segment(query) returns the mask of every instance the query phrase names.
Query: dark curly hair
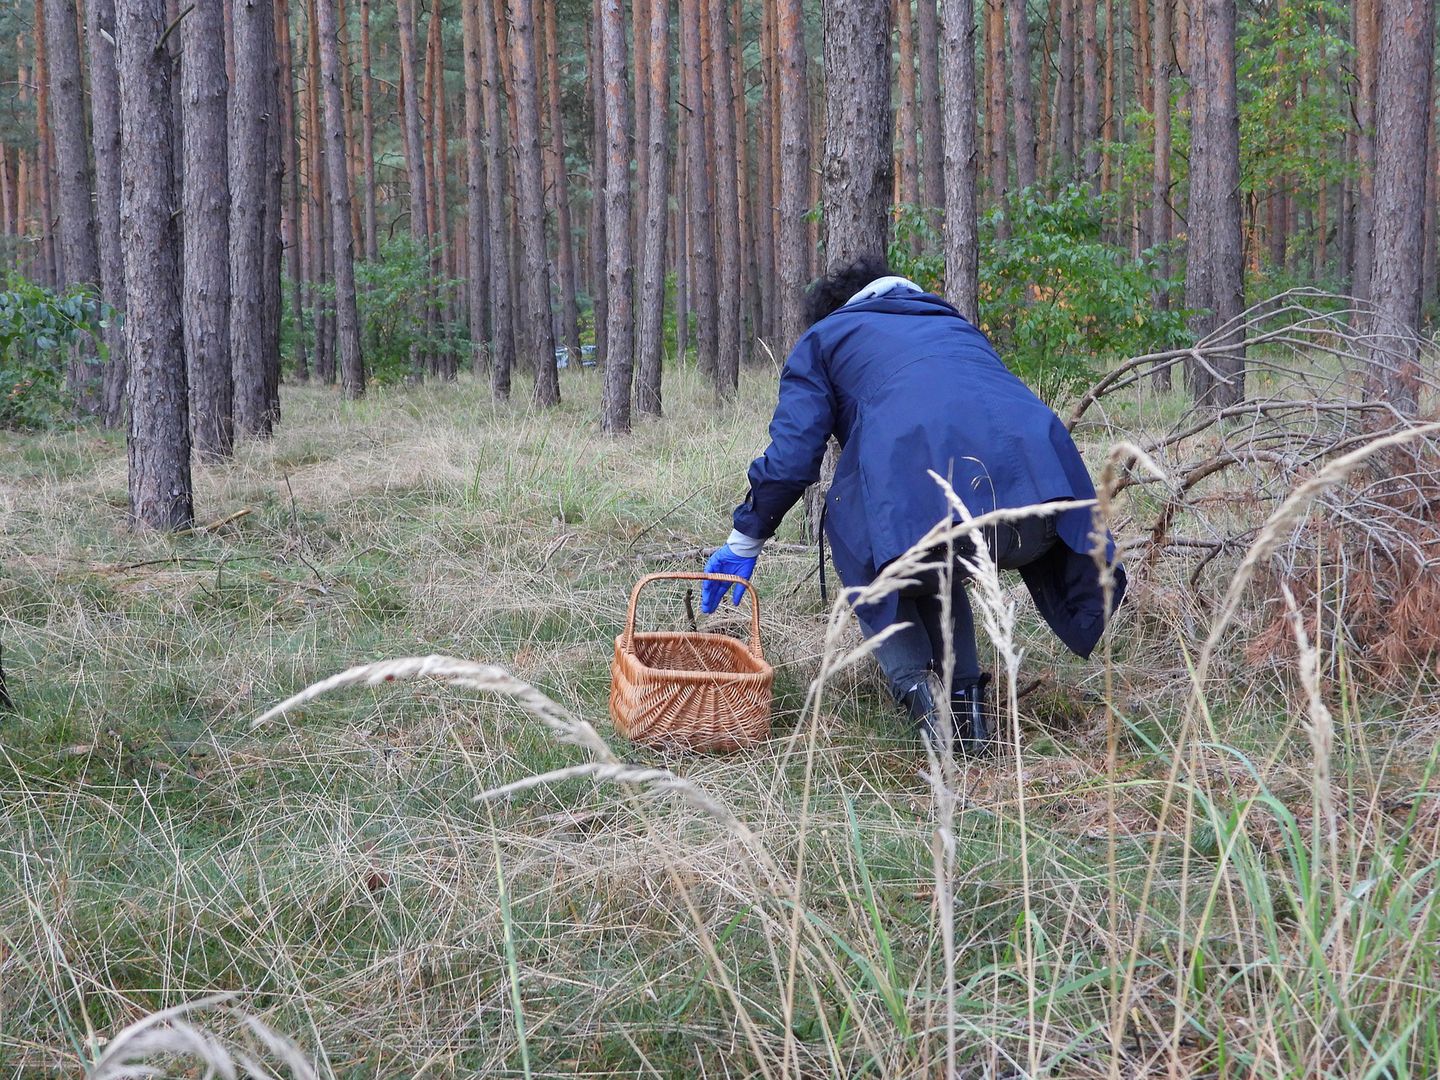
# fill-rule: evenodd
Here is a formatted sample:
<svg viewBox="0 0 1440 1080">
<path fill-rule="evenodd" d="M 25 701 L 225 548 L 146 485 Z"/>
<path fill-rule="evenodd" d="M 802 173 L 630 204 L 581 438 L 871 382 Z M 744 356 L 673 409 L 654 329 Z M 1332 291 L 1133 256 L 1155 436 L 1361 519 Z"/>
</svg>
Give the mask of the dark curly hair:
<svg viewBox="0 0 1440 1080">
<path fill-rule="evenodd" d="M 813 283 L 807 290 L 805 296 L 805 316 L 807 326 L 818 322 L 843 306 L 853 295 L 875 279 L 890 276 L 892 272 L 887 260 L 883 255 L 862 255 L 850 263 L 833 270 Z"/>
</svg>

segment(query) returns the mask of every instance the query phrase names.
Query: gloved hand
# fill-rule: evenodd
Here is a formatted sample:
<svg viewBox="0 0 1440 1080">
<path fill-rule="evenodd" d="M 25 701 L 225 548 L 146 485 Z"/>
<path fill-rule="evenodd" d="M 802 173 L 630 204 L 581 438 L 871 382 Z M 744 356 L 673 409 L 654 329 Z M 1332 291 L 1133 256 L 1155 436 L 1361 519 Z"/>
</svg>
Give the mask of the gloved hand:
<svg viewBox="0 0 1440 1080">
<path fill-rule="evenodd" d="M 745 557 L 735 554 L 727 544 L 713 553 L 705 567 L 706 573 L 728 574 L 749 580 L 757 563 L 757 557 Z M 725 594 L 732 586 L 728 582 L 707 581 L 703 583 L 701 611 L 706 614 L 711 614 L 718 608 Z M 737 606 L 743 597 L 746 586 L 735 584 L 733 588 L 733 601 Z"/>
</svg>

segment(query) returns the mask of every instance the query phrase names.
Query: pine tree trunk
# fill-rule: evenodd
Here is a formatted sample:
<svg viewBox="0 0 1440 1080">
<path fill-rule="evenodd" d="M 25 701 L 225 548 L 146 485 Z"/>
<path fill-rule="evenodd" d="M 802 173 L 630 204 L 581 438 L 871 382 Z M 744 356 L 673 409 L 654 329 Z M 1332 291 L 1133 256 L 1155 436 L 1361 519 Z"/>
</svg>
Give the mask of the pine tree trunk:
<svg viewBox="0 0 1440 1080">
<path fill-rule="evenodd" d="M 334 385 L 337 375 L 330 302 L 320 291 L 331 279 L 329 272 L 332 249 L 329 238 L 328 187 L 324 137 L 321 122 L 321 82 L 317 0 L 308 0 L 308 60 L 306 84 L 306 142 L 309 162 L 308 213 L 311 224 L 310 247 L 312 300 L 315 343 L 316 373 L 326 385 Z"/>
<path fill-rule="evenodd" d="M 1116 122 L 1117 40 L 1120 36 L 1120 29 L 1116 23 L 1116 10 L 1115 0 L 1105 0 L 1106 6 L 1105 56 L 1103 98 L 1102 140 L 1107 149 L 1102 150 L 1100 165 L 1100 191 L 1107 194 L 1114 190 L 1112 156 L 1108 148 L 1115 143 L 1118 127 Z"/>
<path fill-rule="evenodd" d="M 1055 139 L 1055 165 L 1052 171 L 1058 181 L 1067 183 L 1074 179 L 1076 142 L 1075 137 L 1075 23 L 1074 16 L 1075 0 L 1060 0 L 1060 15 L 1056 106 L 1054 119 Z"/>
<path fill-rule="evenodd" d="M 689 229 L 694 260 L 693 288 L 697 323 L 697 365 L 702 374 L 717 378 L 719 344 L 714 216 L 710 178 L 710 138 L 711 118 L 706 109 L 700 35 L 698 31 L 704 15 L 704 0 L 680 0 L 686 13 L 680 22 L 684 29 L 679 35 L 682 53 L 681 68 L 685 83 L 684 92 L 690 123 L 689 157 L 690 199 L 692 212 Z"/>
<path fill-rule="evenodd" d="M 1017 183 L 1021 189 L 1033 187 L 1037 180 L 1037 157 L 1035 115 L 1032 90 L 1032 65 L 1026 0 L 1008 0 L 1010 60 L 1011 64 L 1011 99 L 1014 111 Z"/>
<path fill-rule="evenodd" d="M 1089 184 L 1092 195 L 1099 195 L 1101 178 L 1100 161 L 1101 150 L 1098 21 L 1097 0 L 1078 0 L 1081 6 L 1080 31 L 1083 46 L 1082 69 L 1082 85 L 1083 89 L 1080 119 L 1080 140 L 1084 150 L 1083 165 L 1083 179 Z"/>
<path fill-rule="evenodd" d="M 365 374 L 361 347 L 354 267 L 354 246 L 344 104 L 341 89 L 342 67 L 339 52 L 336 0 L 316 0 L 321 53 L 331 231 L 337 316 L 337 341 L 341 382 L 344 396 L 352 400 L 365 396 Z"/>
<path fill-rule="evenodd" d="M 115 14 L 113 0 L 89 0 L 87 11 L 91 107 L 96 194 L 96 223 L 102 300 L 118 311 L 125 310 L 124 257 L 120 242 L 120 122 L 114 34 Z M 104 333 L 109 356 L 103 371 L 102 414 L 104 426 L 114 428 L 122 422 L 126 373 L 123 320 L 111 319 Z"/>
<path fill-rule="evenodd" d="M 360 0 L 361 82 L 361 173 L 363 181 L 364 225 L 364 248 L 366 260 L 373 262 L 378 260 L 377 206 L 374 139 L 375 132 L 370 24 L 370 0 Z M 468 0 L 463 0 L 462 9 L 472 7 Z"/>
<path fill-rule="evenodd" d="M 703 0 L 707 12 L 711 47 L 712 114 L 709 127 L 713 137 L 716 189 L 715 212 L 718 266 L 718 346 L 715 379 L 717 394 L 722 399 L 731 399 L 737 390 L 741 351 L 741 254 L 738 188 L 735 164 L 737 157 L 730 62 L 728 9 L 725 0 Z"/>
<path fill-rule="evenodd" d="M 276 39 L 282 82 L 279 101 L 279 119 L 286 188 L 287 207 L 283 222 L 283 243 L 286 253 L 294 319 L 293 356 L 295 381 L 302 383 L 308 382 L 310 374 L 305 328 L 303 289 L 303 251 L 298 134 L 296 111 L 293 50 L 289 28 L 288 0 L 279 0 L 277 25 L 285 31 Z"/>
<path fill-rule="evenodd" d="M 637 51 L 648 50 L 649 58 L 644 67 L 649 76 L 647 118 L 648 122 L 647 145 L 641 149 L 648 159 L 649 186 L 641 273 L 638 281 L 640 326 L 636 384 L 636 403 L 641 414 L 659 416 L 662 412 L 662 377 L 664 350 L 664 316 L 666 292 L 666 231 L 668 223 L 669 193 L 668 189 L 670 132 L 669 117 L 669 21 L 667 0 L 656 0 L 650 7 L 650 22 L 645 36 L 637 42 Z"/>
<path fill-rule="evenodd" d="M 280 389 L 281 377 L 280 345 L 283 301 L 282 268 L 283 149 L 280 125 L 276 122 L 281 85 L 278 40 L 288 29 L 280 20 L 282 0 L 272 0 L 270 34 L 267 44 L 270 61 L 265 73 L 265 173 L 262 288 L 263 307 L 262 326 L 265 363 L 265 384 L 266 406 L 272 428 L 281 421 Z"/>
<path fill-rule="evenodd" d="M 623 0 L 600 0 L 607 149 L 605 197 L 607 252 L 607 353 L 604 381 L 602 429 L 609 434 L 625 434 L 631 430 L 631 382 L 633 370 L 632 333 L 633 294 L 631 256 L 628 129 L 629 97 Z"/>
<path fill-rule="evenodd" d="M 55 151 L 50 119 L 51 75 L 48 54 L 45 0 L 35 0 L 34 50 L 35 54 L 34 74 L 36 86 L 35 104 L 36 116 L 36 164 L 37 196 L 35 200 L 40 217 L 39 237 L 40 241 L 39 279 L 42 284 L 53 287 L 63 281 L 62 252 L 57 247 L 54 228 L 56 207 L 60 200 L 56 192 Z"/>
<path fill-rule="evenodd" d="M 761 299 L 758 336 L 767 341 L 773 340 L 779 324 L 778 304 L 779 296 L 775 262 L 777 237 L 775 226 L 776 174 L 773 146 L 778 119 L 778 89 L 776 76 L 775 9 L 774 0 L 762 0 L 762 17 L 760 51 L 761 88 L 760 109 L 756 126 L 756 184 L 752 201 L 752 224 L 755 240 L 759 294 Z"/>
<path fill-rule="evenodd" d="M 1008 165 L 1006 122 L 1006 42 L 1004 5 L 1008 0 L 983 0 L 986 6 L 986 84 L 987 90 L 985 118 L 987 178 L 989 183 L 991 206 L 1003 207 L 1008 193 Z M 1002 219 L 1000 231 L 1003 237 L 1008 231 Z"/>
<path fill-rule="evenodd" d="M 937 0 L 916 0 L 916 39 L 919 62 L 919 110 L 923 188 L 923 204 L 935 211 L 946 205 L 943 168 L 945 154 L 940 83 L 940 33 L 937 17 Z M 931 221 L 938 226 L 940 215 L 934 214 Z M 971 67 L 973 79 L 974 62 L 972 57 Z"/>
<path fill-rule="evenodd" d="M 130 512 L 135 523 L 162 529 L 184 529 L 193 523 L 186 377 L 181 309 L 180 244 L 175 214 L 174 176 L 168 165 L 175 140 L 170 58 L 159 45 L 167 24 L 163 0 L 126 0 L 117 7 L 115 26 L 120 114 L 124 119 L 124 137 L 121 143 L 122 243 L 128 301 L 126 327 L 131 413 L 128 446 Z"/>
<path fill-rule="evenodd" d="M 1358 192 L 1355 200 L 1354 263 L 1351 293 L 1362 301 L 1372 297 L 1371 281 L 1375 264 L 1377 136 L 1377 74 L 1381 47 L 1378 32 L 1380 0 L 1355 0 L 1355 47 Z"/>
<path fill-rule="evenodd" d="M 792 349 L 806 329 L 804 314 L 804 290 L 810 274 L 809 227 L 805 217 L 808 207 L 811 169 L 808 64 L 805 37 L 803 0 L 777 0 L 777 42 L 779 54 L 779 93 L 781 162 L 779 180 L 779 223 L 778 272 L 781 303 L 781 340 L 784 350 Z M 698 135 L 692 115 L 691 135 Z"/>
<path fill-rule="evenodd" d="M 638 45 L 648 37 L 650 0 L 631 0 L 631 41 L 635 43 L 632 64 L 634 73 L 632 102 L 630 108 L 633 125 L 630 142 L 635 175 L 631 203 L 631 236 L 632 252 L 642 251 L 649 183 L 647 144 L 649 94 L 648 51 Z M 640 334 L 637 325 L 631 331 L 637 348 Z"/>
<path fill-rule="evenodd" d="M 445 341 L 441 323 L 447 318 L 449 286 L 442 283 L 453 276 L 449 270 L 448 207 L 448 146 L 445 117 L 443 22 L 443 4 L 437 1 L 432 7 L 426 56 L 426 76 L 427 96 L 424 110 L 427 159 L 427 173 L 431 186 L 427 202 L 431 281 L 430 300 L 426 310 L 427 333 L 432 341 Z M 447 343 L 430 349 L 429 366 L 432 373 L 448 380 L 455 378 L 457 364 Z"/>
<path fill-rule="evenodd" d="M 421 86 L 419 81 L 414 8 L 412 0 L 397 0 L 403 103 L 402 125 L 406 167 L 409 181 L 410 230 L 417 251 L 422 259 L 428 258 L 430 239 L 428 224 L 427 187 L 421 104 Z M 416 344 L 411 351 L 411 379 L 422 380 L 427 367 L 428 350 Z M 427 324 L 430 311 L 427 288 L 422 310 L 415 313 L 417 321 Z"/>
<path fill-rule="evenodd" d="M 1170 257 L 1166 248 L 1172 235 L 1169 187 L 1171 162 L 1170 91 L 1173 63 L 1171 52 L 1170 0 L 1154 0 L 1155 35 L 1154 142 L 1151 199 L 1152 219 L 1151 234 L 1152 244 L 1162 247 L 1157 268 L 1162 281 L 1170 276 Z M 1171 385 L 1171 368 L 1165 367 L 1155 373 L 1156 386 L 1168 389 Z M 1168 292 L 1163 288 L 1158 291 L 1157 303 L 1162 309 L 1168 306 Z"/>
<path fill-rule="evenodd" d="M 472 345 L 472 366 L 477 373 L 481 370 L 482 342 L 485 338 L 489 297 L 488 267 L 485 260 L 487 181 L 484 156 L 485 126 L 482 110 L 482 54 L 478 7 L 472 0 L 462 0 L 461 5 L 464 63 L 466 156 L 467 160 L 466 295 Z"/>
<path fill-rule="evenodd" d="M 741 252 L 740 273 L 741 313 L 741 338 L 740 359 L 741 365 L 748 365 L 754 361 L 754 341 L 760 334 L 763 305 L 760 295 L 756 253 L 755 222 L 756 215 L 753 210 L 749 144 L 750 123 L 746 98 L 742 1 L 734 0 L 731 9 L 731 77 L 736 153 L 737 199 Z"/>
<path fill-rule="evenodd" d="M 45 0 L 47 7 L 45 29 L 50 80 L 51 127 L 55 143 L 58 182 L 60 247 L 59 265 L 64 270 L 60 285 L 99 287 L 100 276 L 93 215 L 91 207 L 91 175 L 79 41 L 74 0 Z M 67 373 L 67 388 L 81 412 L 95 412 L 99 407 L 98 387 L 91 386 L 90 368 L 95 359 L 94 345 L 85 337 L 72 348 Z"/>
<path fill-rule="evenodd" d="M 876 32 L 889 25 L 889 0 L 834 0 L 825 7 L 826 134 L 824 167 L 825 245 L 827 267 L 836 268 L 865 255 L 884 255 L 887 249 L 893 159 L 891 151 L 889 34 Z"/>
<path fill-rule="evenodd" d="M 608 156 L 608 129 L 606 125 L 606 101 L 604 81 L 603 14 L 600 0 L 593 0 L 590 35 L 589 92 L 592 114 L 590 174 L 591 199 L 590 266 L 593 285 L 592 306 L 597 365 L 602 371 L 606 369 L 608 352 L 607 334 L 608 312 L 608 238 L 606 234 L 606 209 L 604 193 L 606 188 L 606 160 Z"/>
<path fill-rule="evenodd" d="M 520 222 L 527 304 L 523 321 L 525 352 L 532 360 L 536 374 L 534 401 L 544 407 L 560 403 L 551 308 L 550 282 L 546 239 L 536 58 L 536 42 L 531 0 L 510 0 L 512 71 L 511 104 L 521 138 L 516 147 L 517 192 L 516 207 Z"/>
<path fill-rule="evenodd" d="M 231 357 L 234 385 L 234 423 L 237 436 L 269 437 L 273 427 L 267 383 L 265 319 L 266 214 L 269 106 L 273 25 L 270 0 L 234 0 L 232 12 L 236 76 L 229 99 L 228 155 L 231 190 L 230 244 L 231 309 L 230 313 Z M 127 118 L 126 139 L 131 130 Z"/>
<path fill-rule="evenodd" d="M 508 173 L 506 161 L 507 133 L 503 125 L 500 80 L 500 57 L 496 26 L 487 7 L 478 13 L 485 92 L 484 108 L 487 137 L 485 144 L 490 263 L 489 278 L 491 297 L 491 391 L 496 401 L 507 401 L 510 395 L 512 374 L 516 359 L 514 339 L 514 311 L 512 300 L 509 221 L 505 205 L 508 186 Z"/>
<path fill-rule="evenodd" d="M 978 203 L 976 185 L 976 169 L 978 153 L 976 125 L 975 19 L 973 0 L 944 0 L 943 55 L 945 86 L 945 236 L 946 292 L 962 315 L 978 324 Z"/>
<path fill-rule="evenodd" d="M 233 453 L 233 387 L 230 357 L 229 194 L 224 12 L 221 0 L 199 0 L 181 26 L 181 85 L 185 183 L 183 193 L 183 315 L 193 451 L 203 460 L 220 460 Z"/>
<path fill-rule="evenodd" d="M 917 124 L 917 94 L 912 0 L 895 0 L 898 30 L 898 71 L 899 93 L 898 125 L 900 130 L 899 190 L 901 203 L 913 207 L 919 205 L 919 148 Z"/>
<path fill-rule="evenodd" d="M 1190 157 L 1189 256 L 1187 266 L 1187 307 L 1197 311 L 1190 324 L 1196 339 L 1231 347 L 1227 354 L 1210 356 L 1210 366 L 1227 381 L 1216 379 L 1205 366 L 1193 361 L 1186 366 L 1187 383 L 1198 404 L 1224 406 L 1237 403 L 1244 397 L 1244 364 L 1243 337 L 1235 332 L 1216 337 L 1217 331 L 1241 314 L 1244 304 L 1241 222 L 1238 118 L 1235 57 L 1235 8 L 1233 0 L 1198 0 L 1194 30 L 1192 143 Z"/>
<path fill-rule="evenodd" d="M 577 264 L 575 255 L 570 191 L 561 92 L 560 62 L 561 56 L 558 46 L 558 14 L 548 2 L 541 9 L 549 14 L 545 19 L 545 50 L 548 57 L 548 103 L 552 154 L 554 162 L 554 186 L 557 281 L 560 292 L 560 334 L 572 365 L 579 371 L 581 362 L 579 333 Z"/>
<path fill-rule="evenodd" d="M 1373 269 L 1371 293 L 1375 310 L 1374 340 L 1371 347 L 1372 393 L 1408 416 L 1417 413 L 1421 378 L 1419 333 L 1422 306 L 1423 218 L 1426 189 L 1426 129 L 1433 77 L 1435 0 L 1384 0 L 1380 13 L 1376 105 L 1376 148 Z"/>
</svg>

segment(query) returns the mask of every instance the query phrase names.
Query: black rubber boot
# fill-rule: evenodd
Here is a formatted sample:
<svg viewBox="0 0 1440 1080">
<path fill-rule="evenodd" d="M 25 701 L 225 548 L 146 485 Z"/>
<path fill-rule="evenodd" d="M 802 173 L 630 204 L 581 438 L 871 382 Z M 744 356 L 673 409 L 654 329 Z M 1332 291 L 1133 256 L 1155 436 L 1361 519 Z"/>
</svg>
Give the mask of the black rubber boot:
<svg viewBox="0 0 1440 1080">
<path fill-rule="evenodd" d="M 951 697 L 951 708 L 955 730 L 956 750 L 970 757 L 989 757 L 995 753 L 995 716 L 988 700 L 987 690 L 992 677 L 986 672 L 975 683 L 953 690 Z"/>
<path fill-rule="evenodd" d="M 927 676 L 913 685 L 900 696 L 900 702 L 907 709 L 911 722 L 922 741 L 938 752 L 943 751 L 945 741 L 942 737 L 942 720 L 931 683 L 931 677 Z"/>
</svg>

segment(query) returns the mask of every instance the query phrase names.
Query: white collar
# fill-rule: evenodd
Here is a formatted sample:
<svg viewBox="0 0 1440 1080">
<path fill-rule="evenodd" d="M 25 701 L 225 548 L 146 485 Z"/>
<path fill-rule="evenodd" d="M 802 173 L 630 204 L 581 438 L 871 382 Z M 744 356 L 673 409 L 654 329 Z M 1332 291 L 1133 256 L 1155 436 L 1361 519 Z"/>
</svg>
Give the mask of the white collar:
<svg viewBox="0 0 1440 1080">
<path fill-rule="evenodd" d="M 854 295 L 846 302 L 846 306 L 882 296 L 896 289 L 902 288 L 917 293 L 924 293 L 923 289 L 908 279 L 900 276 L 891 275 L 875 279 Z"/>
</svg>

